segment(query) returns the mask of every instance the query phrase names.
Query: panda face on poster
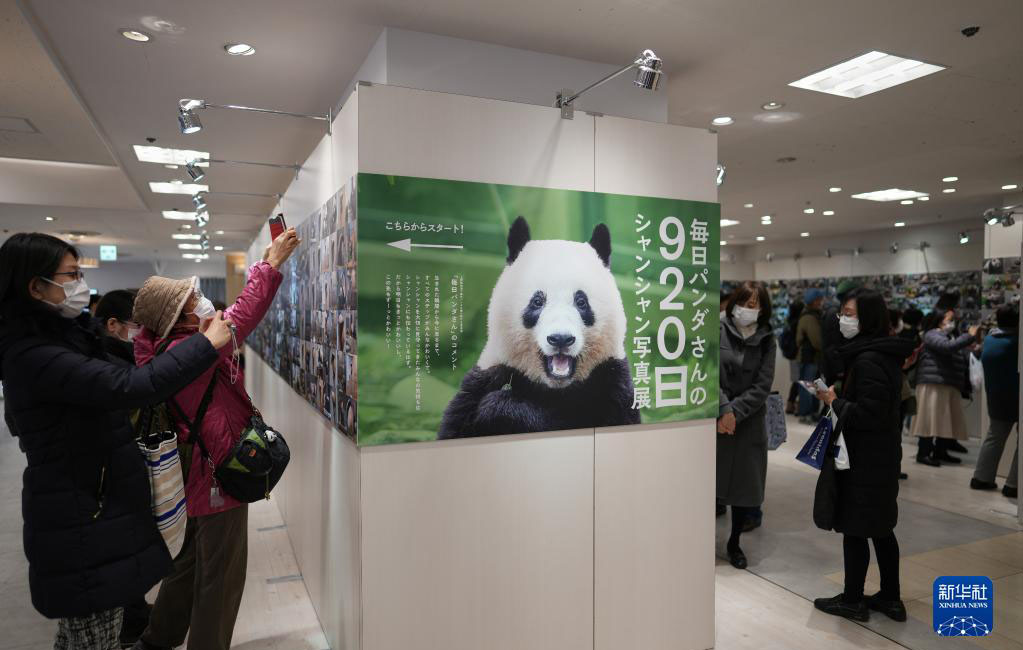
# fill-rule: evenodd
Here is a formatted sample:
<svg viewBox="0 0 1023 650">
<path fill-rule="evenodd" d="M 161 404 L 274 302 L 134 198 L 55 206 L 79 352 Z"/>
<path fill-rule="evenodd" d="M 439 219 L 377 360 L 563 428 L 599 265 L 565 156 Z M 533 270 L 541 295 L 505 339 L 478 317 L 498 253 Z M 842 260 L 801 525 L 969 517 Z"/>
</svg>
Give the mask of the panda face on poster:
<svg viewBox="0 0 1023 650">
<path fill-rule="evenodd" d="M 559 240 L 531 240 L 527 222 L 520 216 L 510 229 L 508 263 L 495 285 L 488 308 L 488 339 L 478 364 L 482 370 L 503 363 L 518 370 L 531 380 L 553 388 L 561 388 L 586 380 L 598 364 L 611 358 L 624 358 L 625 314 L 621 296 L 609 268 L 611 250 L 610 233 L 604 224 L 597 225 L 588 243 Z"/>
<path fill-rule="evenodd" d="M 477 364 L 464 376 L 459 390 L 445 410 L 438 433 L 439 439 L 564 430 L 640 423 L 640 413 L 632 406 L 634 390 L 624 346 L 626 318 L 621 296 L 610 268 L 611 250 L 610 232 L 603 223 L 595 227 L 589 241 L 531 240 L 527 222 L 520 216 L 509 230 L 507 264 L 495 284 L 488 307 L 487 340 Z"/>
</svg>

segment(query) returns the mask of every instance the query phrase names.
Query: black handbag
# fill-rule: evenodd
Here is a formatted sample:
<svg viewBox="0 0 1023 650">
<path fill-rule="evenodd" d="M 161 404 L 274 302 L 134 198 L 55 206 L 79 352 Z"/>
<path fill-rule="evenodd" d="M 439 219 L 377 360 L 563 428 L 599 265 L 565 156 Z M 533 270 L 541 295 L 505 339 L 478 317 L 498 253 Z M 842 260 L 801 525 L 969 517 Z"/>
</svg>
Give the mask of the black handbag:
<svg viewBox="0 0 1023 650">
<path fill-rule="evenodd" d="M 813 522 L 819 529 L 829 531 L 834 529 L 836 518 L 838 494 L 837 496 L 836 472 L 833 447 L 828 448 L 817 480 L 813 504 Z"/>
<path fill-rule="evenodd" d="M 269 499 L 271 492 L 282 476 L 290 460 L 290 450 L 283 435 L 266 425 L 259 411 L 251 404 L 253 412 L 247 428 L 243 431 L 223 462 L 215 466 L 201 435 L 202 422 L 213 396 L 214 388 L 220 374 L 219 367 L 214 373 L 200 403 L 193 422 L 189 422 L 174 400 L 170 401 L 179 417 L 188 423 L 194 443 L 198 445 L 203 459 L 213 470 L 216 488 L 218 484 L 229 495 L 241 502 L 250 503 L 263 499 Z"/>
</svg>

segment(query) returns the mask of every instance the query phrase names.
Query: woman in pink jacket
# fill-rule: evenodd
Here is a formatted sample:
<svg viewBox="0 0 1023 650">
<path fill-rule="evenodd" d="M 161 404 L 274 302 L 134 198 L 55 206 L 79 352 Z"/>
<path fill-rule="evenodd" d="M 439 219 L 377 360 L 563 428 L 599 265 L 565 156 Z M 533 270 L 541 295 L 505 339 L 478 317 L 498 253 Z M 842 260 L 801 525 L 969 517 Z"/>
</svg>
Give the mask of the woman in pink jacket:
<svg viewBox="0 0 1023 650">
<path fill-rule="evenodd" d="M 177 418 L 182 463 L 186 473 L 185 489 L 188 518 L 183 549 L 175 560 L 172 574 L 163 580 L 146 630 L 135 646 L 136 650 L 168 650 L 182 644 L 187 634 L 189 650 L 229 650 L 246 577 L 247 547 L 247 505 L 232 498 L 214 483 L 212 468 L 203 459 L 187 423 Z M 192 422 L 208 387 L 212 384 L 212 398 L 199 428 L 214 465 L 219 465 L 227 456 L 251 417 L 253 408 L 241 380 L 238 359 L 243 342 L 265 316 L 283 279 L 279 269 L 300 243 L 293 228 L 288 230 L 270 243 L 263 261 L 251 266 L 244 290 L 223 315 L 235 325 L 235 342 L 221 349 L 219 362 L 174 397 L 175 406 Z M 148 279 L 135 298 L 133 319 L 144 327 L 133 343 L 137 365 L 146 365 L 166 343 L 169 350 L 195 332 L 201 320 L 215 314 L 212 303 L 199 292 L 195 279 L 175 280 L 154 276 Z"/>
</svg>

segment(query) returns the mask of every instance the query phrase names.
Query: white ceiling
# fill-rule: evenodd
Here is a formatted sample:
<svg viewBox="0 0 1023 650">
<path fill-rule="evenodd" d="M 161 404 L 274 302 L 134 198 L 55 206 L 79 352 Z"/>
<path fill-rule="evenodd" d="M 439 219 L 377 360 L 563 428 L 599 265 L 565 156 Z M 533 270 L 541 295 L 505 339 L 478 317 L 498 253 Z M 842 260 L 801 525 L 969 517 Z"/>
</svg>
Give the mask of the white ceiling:
<svg viewBox="0 0 1023 650">
<path fill-rule="evenodd" d="M 1023 198 L 998 189 L 1005 183 L 1023 184 L 1023 3 L 1018 0 L 777 0 L 769 3 L 740 0 L 522 0 L 512 3 L 489 0 L 359 0 L 352 2 L 241 0 L 158 2 L 135 0 L 19 0 L 25 19 L 9 2 L 0 2 L 0 114 L 30 118 L 41 134 L 11 136 L 0 131 L 0 157 L 116 164 L 136 194 L 107 210 L 55 208 L 59 223 L 104 233 L 93 243 L 115 241 L 136 254 L 177 257 L 169 235 L 180 224 L 162 219 L 159 210 L 189 207 L 188 197 L 151 194 L 147 181 L 184 178 L 183 172 L 136 161 L 130 147 L 153 136 L 157 145 L 208 150 L 218 158 L 284 163 L 302 162 L 322 135 L 322 122 L 210 109 L 200 114 L 207 128 L 192 137 L 179 134 L 175 118 L 176 100 L 186 97 L 320 114 L 338 99 L 384 25 L 611 63 L 629 61 L 640 48 L 652 48 L 665 60 L 671 122 L 707 128 L 715 115 L 731 115 L 737 123 L 720 129 L 720 159 L 729 169 L 721 194 L 722 216 L 743 221 L 725 232 L 738 245 L 760 234 L 774 240 L 890 227 L 896 219 L 916 224 L 978 216 L 984 208 Z M 874 48 L 947 66 L 943 72 L 857 100 L 790 88 L 788 82 Z M 274 203 L 271 199 L 211 196 L 215 224 L 228 233 L 214 242 L 243 249 Z M 269 193 L 284 191 L 291 179 L 290 171 L 214 164 L 208 176 L 212 190 Z M 18 204 L 0 187 L 0 221 L 11 230 L 43 228 L 38 216 L 54 201 L 17 199 Z M 891 187 L 932 192 L 932 201 L 907 206 L 858 201 L 849 194 Z M 795 119 L 780 124 L 759 121 L 761 103 L 782 100 Z M 221 47 L 231 41 L 246 41 L 258 49 L 252 57 L 228 57 Z M 118 27 L 142 28 L 156 35 L 144 46 L 118 36 Z M 960 176 L 955 195 L 940 193 L 946 175 Z M 979 35 L 965 39 L 959 31 L 970 24 L 982 26 Z M 773 214 L 774 225 L 760 227 L 760 215 Z M 774 162 L 785 155 L 798 159 L 789 165 Z M 95 198 L 77 205 L 103 207 Z M 802 214 L 808 203 L 818 214 Z"/>
</svg>

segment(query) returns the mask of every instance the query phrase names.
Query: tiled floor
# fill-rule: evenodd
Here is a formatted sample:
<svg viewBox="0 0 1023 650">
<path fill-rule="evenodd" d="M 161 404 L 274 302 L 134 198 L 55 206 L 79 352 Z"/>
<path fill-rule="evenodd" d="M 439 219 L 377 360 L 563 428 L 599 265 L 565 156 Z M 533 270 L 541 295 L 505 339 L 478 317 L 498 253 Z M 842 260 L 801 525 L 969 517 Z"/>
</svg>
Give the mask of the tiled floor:
<svg viewBox="0 0 1023 650">
<path fill-rule="evenodd" d="M 750 559 L 749 571 L 737 571 L 719 559 L 716 584 L 717 649 L 800 650 L 828 646 L 828 650 L 881 649 L 947 650 L 949 642 L 931 633 L 931 584 L 937 574 L 988 575 L 994 580 L 996 598 L 995 635 L 972 642 L 997 650 L 1023 650 L 1023 535 L 1016 526 L 1015 503 L 997 494 L 967 490 L 976 440 L 962 467 L 929 468 L 912 463 L 912 448 L 906 445 L 908 480 L 902 487 L 898 533 L 902 554 L 902 585 L 911 620 L 901 625 L 876 614 L 866 626 L 824 615 L 812 608 L 812 597 L 836 594 L 842 581 L 841 541 L 838 535 L 814 529 L 809 516 L 816 473 L 792 459 L 810 431 L 790 420 L 790 442 L 770 454 L 764 527 L 743 536 L 743 547 Z M 232 647 L 248 650 L 325 650 L 327 646 L 298 569 L 287 534 L 273 502 L 261 502 L 250 509 L 250 545 L 248 579 Z M 54 624 L 35 613 L 29 601 L 25 562 L 21 543 L 20 476 L 25 460 L 0 420 L 0 621 L 4 621 L 0 650 L 40 650 L 52 648 Z M 727 518 L 718 519 L 718 543 L 726 538 Z M 872 565 L 867 589 L 876 588 L 876 568 Z"/>
</svg>

